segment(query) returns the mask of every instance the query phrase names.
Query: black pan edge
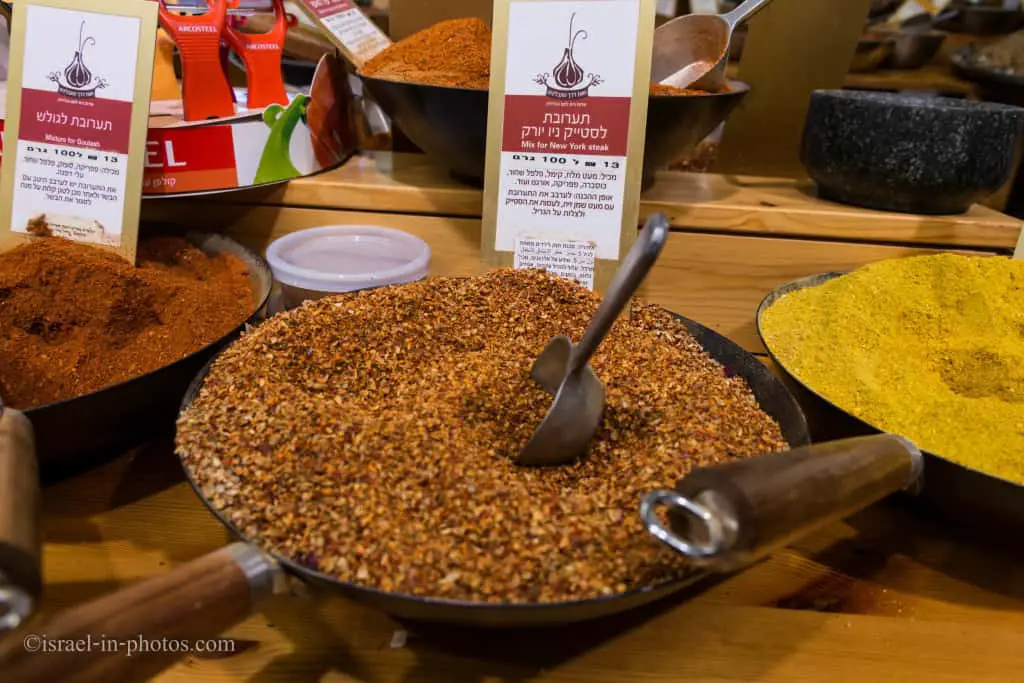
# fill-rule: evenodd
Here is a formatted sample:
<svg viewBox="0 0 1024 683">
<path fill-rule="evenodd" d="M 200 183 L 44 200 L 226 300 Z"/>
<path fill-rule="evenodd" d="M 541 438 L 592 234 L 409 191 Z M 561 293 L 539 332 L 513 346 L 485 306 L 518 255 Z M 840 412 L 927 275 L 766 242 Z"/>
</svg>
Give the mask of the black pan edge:
<svg viewBox="0 0 1024 683">
<path fill-rule="evenodd" d="M 239 257 L 248 267 L 254 302 L 250 316 L 219 339 L 174 362 L 144 374 L 81 396 L 23 410 L 36 431 L 37 455 L 43 480 L 49 482 L 75 475 L 110 458 L 117 449 L 138 444 L 157 431 L 162 417 L 173 424 L 174 410 L 165 415 L 168 401 L 177 402 L 190 377 L 203 362 L 265 314 L 273 283 L 270 267 L 261 256 L 228 237 L 213 233 L 189 232 L 184 237 L 209 255 L 227 252 Z M 158 415 L 150 414 L 152 406 L 159 406 Z M 175 396 L 163 395 L 173 388 Z M 83 438 L 83 430 L 92 435 Z"/>
<path fill-rule="evenodd" d="M 957 50 L 950 58 L 955 71 L 965 79 L 982 83 L 988 83 L 1019 88 L 1024 88 L 1024 76 L 1002 72 L 976 64 L 973 59 L 978 49 L 972 44 Z"/>
</svg>

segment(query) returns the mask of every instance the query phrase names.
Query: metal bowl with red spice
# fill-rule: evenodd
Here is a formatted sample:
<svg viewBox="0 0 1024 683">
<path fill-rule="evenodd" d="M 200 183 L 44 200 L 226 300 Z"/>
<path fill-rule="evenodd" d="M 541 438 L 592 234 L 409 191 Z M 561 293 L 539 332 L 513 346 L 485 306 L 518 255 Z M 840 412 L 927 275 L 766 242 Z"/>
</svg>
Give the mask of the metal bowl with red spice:
<svg viewBox="0 0 1024 683">
<path fill-rule="evenodd" d="M 607 387 L 607 408 L 587 458 L 572 465 L 553 468 L 519 468 L 513 459 L 548 409 L 552 398 L 530 380 L 530 365 L 549 338 L 561 333 L 578 339 L 599 300 L 582 286 L 535 271 L 498 270 L 477 278 L 441 278 L 309 302 L 250 331 L 218 357 L 178 420 L 177 451 L 195 484 L 216 513 L 247 538 L 285 560 L 341 582 L 395 594 L 479 604 L 520 605 L 588 600 L 666 584 L 693 572 L 683 560 L 646 536 L 636 510 L 643 493 L 670 485 L 694 467 L 784 449 L 787 445 L 779 424 L 762 410 L 745 380 L 727 373 L 694 339 L 680 320 L 661 308 L 637 303 L 630 316 L 617 322 L 591 363 Z"/>
<path fill-rule="evenodd" d="M 440 22 L 405 38 L 379 53 L 365 64 L 359 71 L 360 75 L 380 79 L 435 86 L 484 90 L 489 89 L 492 35 L 490 28 L 479 18 L 458 18 Z M 651 82 L 650 89 L 651 96 L 680 96 L 710 94 L 699 90 L 688 90 Z"/>
<path fill-rule="evenodd" d="M 0 394 L 6 404 L 24 410 L 35 428 L 38 456 L 44 475 L 62 476 L 86 466 L 94 457 L 113 454 L 118 446 L 132 444 L 173 420 L 176 407 L 192 376 L 226 339 L 262 308 L 270 289 L 271 277 L 264 261 L 230 239 L 217 235 L 191 233 L 186 237 L 158 236 L 141 239 L 135 266 L 110 251 L 56 237 L 40 237 L 0 255 Z"/>
<path fill-rule="evenodd" d="M 363 65 L 359 73 L 372 97 L 416 146 L 460 180 L 475 185 L 482 185 L 485 166 L 491 38 L 490 29 L 479 19 L 465 18 L 443 21 L 397 42 Z M 649 98 L 644 160 L 643 188 L 653 185 L 655 172 L 678 160 L 722 123 L 748 92 L 749 86 L 731 80 L 722 92 L 687 91 L 652 83 Z"/>
</svg>

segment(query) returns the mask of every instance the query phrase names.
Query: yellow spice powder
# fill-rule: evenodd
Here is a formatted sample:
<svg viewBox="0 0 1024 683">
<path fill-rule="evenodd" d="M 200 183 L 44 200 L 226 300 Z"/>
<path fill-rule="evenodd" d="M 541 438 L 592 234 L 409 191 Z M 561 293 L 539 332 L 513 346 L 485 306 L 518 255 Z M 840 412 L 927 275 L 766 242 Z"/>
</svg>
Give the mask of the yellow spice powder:
<svg viewBox="0 0 1024 683">
<path fill-rule="evenodd" d="M 962 464 L 1024 485 L 1024 261 L 998 257 L 973 257 L 945 254 L 879 261 L 823 285 L 785 295 L 763 314 L 762 327 L 768 346 L 787 369 L 811 389 L 875 427 L 910 438 L 922 448 Z"/>
</svg>

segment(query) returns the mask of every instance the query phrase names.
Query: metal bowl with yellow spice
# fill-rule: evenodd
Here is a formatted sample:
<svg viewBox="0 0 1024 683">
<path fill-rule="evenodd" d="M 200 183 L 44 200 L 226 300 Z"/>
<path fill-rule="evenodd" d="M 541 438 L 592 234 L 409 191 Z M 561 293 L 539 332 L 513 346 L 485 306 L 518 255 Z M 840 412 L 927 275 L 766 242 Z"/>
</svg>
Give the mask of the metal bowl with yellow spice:
<svg viewBox="0 0 1024 683">
<path fill-rule="evenodd" d="M 808 287 L 796 287 L 762 306 L 758 324 L 767 348 L 783 368 L 811 391 L 874 428 L 905 436 L 935 455 L 1019 485 L 1024 484 L 1024 260 L 941 254 L 881 261 Z"/>
</svg>

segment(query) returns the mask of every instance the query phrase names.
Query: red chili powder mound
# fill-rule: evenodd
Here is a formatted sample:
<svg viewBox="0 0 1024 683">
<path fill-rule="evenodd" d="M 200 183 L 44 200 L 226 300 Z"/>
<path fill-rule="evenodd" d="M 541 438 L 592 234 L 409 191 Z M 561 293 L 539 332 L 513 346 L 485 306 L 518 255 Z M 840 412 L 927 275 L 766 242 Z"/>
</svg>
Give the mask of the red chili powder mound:
<svg viewBox="0 0 1024 683">
<path fill-rule="evenodd" d="M 443 21 L 409 36 L 379 53 L 362 67 L 359 73 L 367 77 L 438 86 L 486 90 L 489 86 L 492 35 L 488 26 L 479 18 L 461 18 Z M 651 94 L 657 96 L 677 96 L 701 94 L 701 91 L 682 89 L 651 83 Z"/>
<path fill-rule="evenodd" d="M 486 90 L 489 86 L 491 31 L 482 20 L 475 18 L 463 18 L 443 21 L 407 37 L 378 54 L 363 66 L 360 73 L 371 77 L 432 85 Z"/>
<path fill-rule="evenodd" d="M 668 85 L 652 82 L 650 86 L 650 94 L 656 96 L 688 96 L 706 94 L 706 91 L 691 89 L 683 89 Z"/>
<path fill-rule="evenodd" d="M 58 238 L 40 238 L 0 255 L 0 394 L 6 404 L 23 409 L 75 397 L 139 376 L 175 361 L 218 339 L 246 320 L 255 306 L 245 263 L 230 254 L 211 257 L 181 238 L 159 237 L 140 242 L 136 268 L 112 252 Z"/>
</svg>

